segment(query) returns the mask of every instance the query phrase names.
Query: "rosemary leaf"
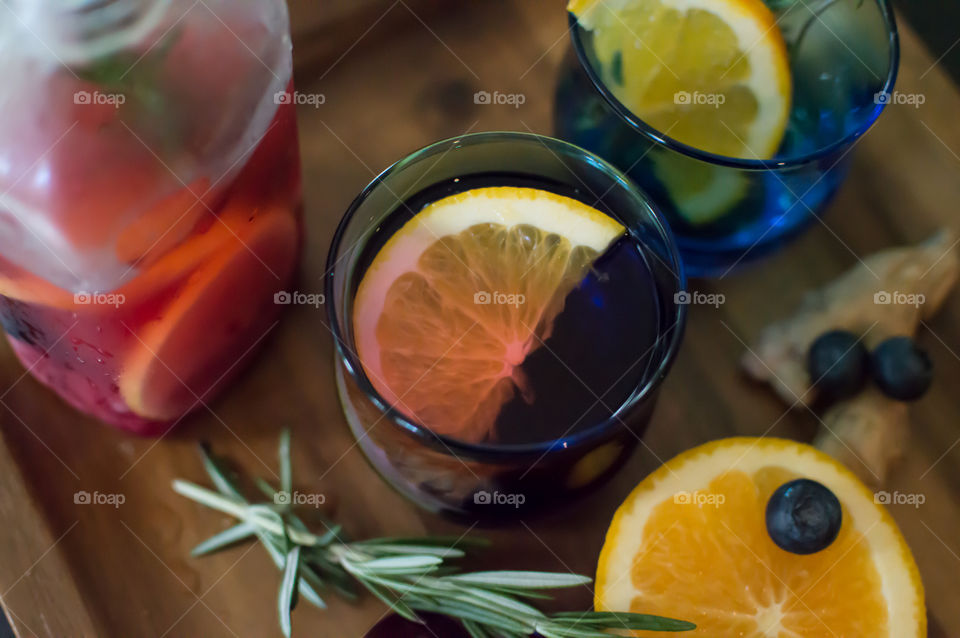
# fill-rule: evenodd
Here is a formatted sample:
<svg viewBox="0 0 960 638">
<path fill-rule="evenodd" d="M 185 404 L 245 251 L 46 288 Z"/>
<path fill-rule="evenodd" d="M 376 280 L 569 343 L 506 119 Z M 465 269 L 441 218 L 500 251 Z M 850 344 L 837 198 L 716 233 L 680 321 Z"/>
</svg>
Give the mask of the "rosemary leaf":
<svg viewBox="0 0 960 638">
<path fill-rule="evenodd" d="M 304 571 L 305 576 L 315 585 L 320 586 L 330 585 L 341 595 L 350 600 L 354 600 L 358 597 L 355 587 L 356 583 L 340 566 L 330 561 L 324 556 L 320 555 L 316 552 L 310 552 L 305 561 L 305 567 L 309 568 Z M 318 571 L 324 575 L 324 581 L 319 581 Z"/>
<path fill-rule="evenodd" d="M 226 496 L 241 500 L 244 500 L 241 493 L 229 471 L 216 456 L 214 456 L 207 443 L 201 443 L 200 448 L 203 464 L 205 470 L 218 490 Z"/>
<path fill-rule="evenodd" d="M 274 510 L 272 506 L 264 504 L 256 504 L 248 507 L 246 511 L 246 520 L 273 534 L 281 543 L 279 548 L 284 555 L 289 552 L 291 548 L 290 534 L 292 531 L 286 524 L 282 516 Z"/>
<path fill-rule="evenodd" d="M 412 556 L 402 556 L 387 558 L 381 558 L 368 561 L 357 565 L 364 570 L 370 570 L 382 573 L 410 573 L 411 571 L 415 573 L 425 571 L 442 563 L 443 559 L 437 556 L 416 555 Z"/>
<path fill-rule="evenodd" d="M 562 623 L 569 622 L 576 626 L 614 627 L 621 626 L 625 629 L 638 629 L 662 631 L 688 631 L 696 628 L 693 623 L 647 614 L 612 612 L 591 612 L 587 613 L 569 612 L 560 612 L 551 616 L 551 620 Z"/>
<path fill-rule="evenodd" d="M 464 583 L 485 586 L 503 586 L 527 589 L 548 589 L 572 587 L 592 582 L 590 577 L 573 574 L 526 571 L 486 571 L 450 576 L 449 579 Z"/>
<path fill-rule="evenodd" d="M 538 600 L 550 600 L 554 597 L 537 590 L 525 590 L 521 588 L 502 586 L 488 586 L 483 587 L 484 590 L 522 598 Z"/>
<path fill-rule="evenodd" d="M 385 544 L 394 545 L 420 545 L 440 547 L 462 547 L 466 548 L 477 547 L 487 547 L 491 545 L 490 540 L 480 537 L 476 537 L 445 535 L 414 537 L 383 537 L 359 541 L 352 543 L 357 546 L 381 545 Z"/>
<path fill-rule="evenodd" d="M 326 609 L 326 603 L 310 583 L 304 577 L 300 577 L 298 581 L 298 592 L 303 598 L 316 607 L 322 609 Z"/>
<path fill-rule="evenodd" d="M 253 480 L 255 486 L 259 489 L 269 498 L 273 501 L 275 496 L 277 492 L 269 482 L 264 479 L 260 477 L 255 477 Z"/>
<path fill-rule="evenodd" d="M 208 507 L 230 515 L 242 520 L 245 516 L 247 506 L 240 497 L 227 497 L 195 484 L 181 479 L 174 479 L 172 488 L 178 493 Z"/>
<path fill-rule="evenodd" d="M 551 623 L 537 624 L 536 631 L 544 638 L 610 638 L 611 634 L 593 629 L 576 629 L 561 627 Z"/>
<path fill-rule="evenodd" d="M 459 600 L 484 606 L 496 610 L 500 609 L 508 611 L 535 619 L 545 618 L 544 614 L 534 607 L 503 595 L 479 589 L 464 589 L 453 595 Z"/>
<path fill-rule="evenodd" d="M 199 544 L 191 550 L 191 555 L 196 557 L 211 553 L 222 549 L 235 543 L 253 536 L 257 533 L 257 527 L 251 523 L 244 521 L 225 530 L 207 539 Z"/>
<path fill-rule="evenodd" d="M 375 545 L 365 545 L 364 548 L 372 554 L 377 555 L 385 554 L 390 555 L 417 554 L 431 555 L 443 558 L 459 558 L 465 556 L 465 552 L 455 548 L 438 546 L 416 545 L 390 544 L 379 544 Z"/>
<path fill-rule="evenodd" d="M 292 493 L 292 469 L 291 465 L 290 434 L 290 430 L 285 428 L 281 432 L 278 452 L 280 475 L 280 491 L 290 494 Z"/>
<path fill-rule="evenodd" d="M 467 620 L 462 620 L 461 623 L 471 638 L 490 638 L 491 634 L 487 633 L 483 626 L 473 621 Z"/>
<path fill-rule="evenodd" d="M 454 601 L 446 601 L 438 603 L 419 603 L 417 609 L 421 611 L 437 613 L 450 616 L 462 620 L 472 620 L 487 626 L 517 633 L 521 635 L 528 635 L 533 632 L 533 627 L 503 614 L 499 614 L 475 606 Z"/>
<path fill-rule="evenodd" d="M 403 617 L 413 622 L 420 622 L 420 620 L 412 608 L 399 597 L 392 597 L 383 589 L 377 585 L 369 582 L 364 582 L 365 587 L 393 611 Z"/>
<path fill-rule="evenodd" d="M 283 578 L 278 592 L 278 611 L 281 630 L 284 636 L 291 638 L 291 612 L 296 604 L 296 596 L 301 546 L 294 546 L 286 555 Z"/>
</svg>

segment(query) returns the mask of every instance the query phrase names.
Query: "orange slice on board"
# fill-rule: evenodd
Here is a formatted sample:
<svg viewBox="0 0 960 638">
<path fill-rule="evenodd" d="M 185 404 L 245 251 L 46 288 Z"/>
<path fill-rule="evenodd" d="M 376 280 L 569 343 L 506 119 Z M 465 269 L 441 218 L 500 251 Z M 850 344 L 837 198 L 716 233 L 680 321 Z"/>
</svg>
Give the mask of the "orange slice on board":
<svg viewBox="0 0 960 638">
<path fill-rule="evenodd" d="M 389 403 L 435 432 L 474 442 L 489 437 L 502 404 L 526 388 L 517 366 L 546 338 L 567 294 L 582 280 L 593 261 L 626 230 L 617 221 L 581 202 L 538 189 L 507 187 L 473 189 L 434 202 L 415 215 L 383 245 L 364 275 L 354 299 L 353 324 L 359 359 L 371 383 Z"/>
<path fill-rule="evenodd" d="M 684 636 L 739 636 L 745 638 L 921 638 L 926 636 L 924 592 L 914 560 L 891 515 L 875 501 L 874 494 L 840 463 L 809 445 L 769 438 L 731 438 L 696 447 L 671 460 L 641 482 L 618 509 L 606 536 L 597 571 L 595 605 L 597 610 L 653 613 L 695 622 L 698 628 Z M 782 550 L 771 540 L 765 525 L 765 508 L 772 493 L 783 484 L 797 478 L 813 479 L 830 489 L 842 504 L 842 527 L 833 543 L 815 554 L 801 555 Z M 638 636 L 654 636 L 649 632 L 634 632 Z"/>
<path fill-rule="evenodd" d="M 293 270 L 298 250 L 297 222 L 286 210 L 272 210 L 255 215 L 246 227 L 240 227 L 239 237 L 230 240 L 188 276 L 156 319 L 135 330 L 134 344 L 120 375 L 120 392 L 131 410 L 146 418 L 166 421 L 180 416 L 208 393 L 245 353 L 237 344 L 245 348 L 264 336 L 259 333 L 267 328 L 265 315 L 274 312 L 274 294 L 284 288 Z"/>
</svg>

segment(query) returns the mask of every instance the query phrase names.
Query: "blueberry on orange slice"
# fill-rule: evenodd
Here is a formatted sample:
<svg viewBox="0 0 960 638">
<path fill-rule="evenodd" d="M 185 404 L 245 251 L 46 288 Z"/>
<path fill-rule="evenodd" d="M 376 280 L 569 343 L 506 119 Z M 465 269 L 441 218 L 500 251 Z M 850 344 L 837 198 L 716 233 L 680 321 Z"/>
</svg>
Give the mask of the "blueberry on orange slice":
<svg viewBox="0 0 960 638">
<path fill-rule="evenodd" d="M 798 554 L 811 554 L 829 547 L 835 540 L 842 524 L 842 509 L 838 499 L 831 491 L 819 482 L 804 478 L 788 481 L 775 490 L 767 503 L 766 512 L 766 523 L 769 536 L 781 549 Z"/>
<path fill-rule="evenodd" d="M 471 190 L 435 201 L 416 214 L 384 244 L 363 276 L 354 300 L 353 323 L 358 355 L 366 376 L 386 401 L 435 432 L 469 441 L 481 441 L 489 435 L 501 406 L 525 386 L 517 370 L 527 355 L 546 339 L 568 293 L 582 280 L 591 264 L 626 229 L 610 217 L 578 201 L 538 189 L 510 187 L 490 187 Z"/>
</svg>

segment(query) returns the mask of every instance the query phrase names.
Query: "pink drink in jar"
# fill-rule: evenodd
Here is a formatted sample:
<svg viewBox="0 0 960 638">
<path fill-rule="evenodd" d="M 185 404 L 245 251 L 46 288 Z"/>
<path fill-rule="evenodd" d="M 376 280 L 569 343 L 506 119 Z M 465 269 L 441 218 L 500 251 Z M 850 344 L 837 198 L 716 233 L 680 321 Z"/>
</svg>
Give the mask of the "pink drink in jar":
<svg viewBox="0 0 960 638">
<path fill-rule="evenodd" d="M 280 308 L 274 295 L 288 287 L 294 274 L 302 236 L 299 159 L 294 108 L 288 16 L 283 0 L 248 3 L 213 1 L 192 8 L 159 0 L 115 0 L 62 7 L 60 2 L 13 4 L 19 18 L 0 25 L 0 49 L 13 73 L 0 104 L 0 278 L 0 319 L 15 353 L 31 373 L 76 408 L 123 429 L 145 434 L 159 433 L 208 400 L 235 375 L 275 323 Z"/>
</svg>

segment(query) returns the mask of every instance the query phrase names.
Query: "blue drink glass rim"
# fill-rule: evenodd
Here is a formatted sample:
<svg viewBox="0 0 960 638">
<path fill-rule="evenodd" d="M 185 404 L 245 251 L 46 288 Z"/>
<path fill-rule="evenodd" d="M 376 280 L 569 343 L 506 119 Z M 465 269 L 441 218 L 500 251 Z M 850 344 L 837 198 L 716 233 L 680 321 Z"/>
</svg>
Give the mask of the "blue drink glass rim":
<svg viewBox="0 0 960 638">
<path fill-rule="evenodd" d="M 581 67 L 587 75 L 595 88 L 619 117 L 638 132 L 656 144 L 706 163 L 747 170 L 782 170 L 802 166 L 829 156 L 849 146 L 872 126 L 886 106 L 884 102 L 876 104 L 870 117 L 866 119 L 860 127 L 828 145 L 806 154 L 782 159 L 750 159 L 733 157 L 716 154 L 688 145 L 666 135 L 642 120 L 616 98 L 599 76 L 588 58 L 584 49 L 580 26 L 576 16 L 568 11 L 569 28 L 575 52 Z M 889 0 L 873 0 L 880 10 L 887 28 L 889 51 L 889 70 L 880 93 L 891 94 L 896 81 L 899 62 L 899 35 L 894 13 Z"/>
<path fill-rule="evenodd" d="M 555 449 L 579 446 L 593 439 L 599 439 L 610 430 L 622 423 L 624 414 L 650 397 L 659 387 L 676 357 L 685 331 L 687 308 L 685 304 L 675 304 L 674 322 L 659 338 L 668 333 L 670 340 L 655 367 L 611 416 L 583 430 L 562 438 L 525 444 L 470 443 L 448 436 L 439 434 L 411 419 L 388 403 L 373 386 L 363 370 L 356 352 L 348 345 L 353 341 L 352 327 L 341 325 L 337 310 L 334 275 L 338 265 L 337 251 L 343 240 L 351 221 L 364 202 L 387 178 L 434 151 L 445 148 L 449 151 L 466 144 L 499 141 L 536 142 L 540 144 L 550 144 L 580 156 L 593 167 L 598 168 L 642 200 L 651 213 L 649 219 L 670 255 L 671 263 L 667 266 L 677 280 L 677 292 L 685 290 L 687 281 L 679 251 L 670 227 L 651 198 L 626 175 L 598 156 L 574 144 L 552 137 L 533 133 L 509 131 L 484 131 L 443 139 L 420 148 L 387 167 L 362 190 L 351 203 L 340 221 L 332 239 L 326 262 L 325 287 L 327 313 L 337 353 L 351 376 L 364 394 L 387 419 L 433 448 L 456 456 L 460 454 L 478 460 L 504 461 L 545 454 Z M 344 305 L 346 318 L 351 316 L 352 298 L 348 289 Z"/>
</svg>

